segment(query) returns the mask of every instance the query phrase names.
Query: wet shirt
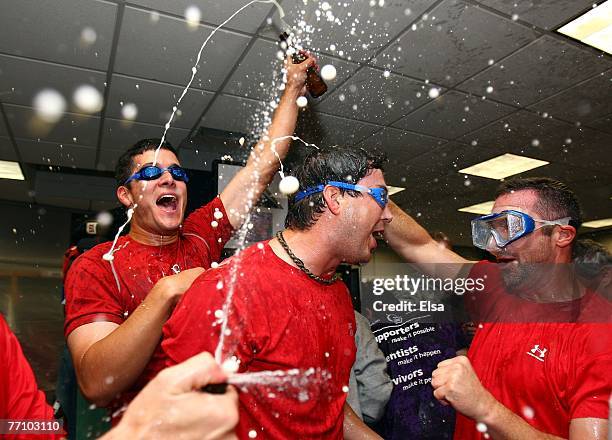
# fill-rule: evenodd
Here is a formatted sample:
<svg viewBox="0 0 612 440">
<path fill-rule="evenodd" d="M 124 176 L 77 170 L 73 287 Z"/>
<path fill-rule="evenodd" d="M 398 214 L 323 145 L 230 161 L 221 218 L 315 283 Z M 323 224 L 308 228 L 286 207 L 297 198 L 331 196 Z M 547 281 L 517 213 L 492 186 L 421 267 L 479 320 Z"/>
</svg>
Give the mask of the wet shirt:
<svg viewBox="0 0 612 440">
<path fill-rule="evenodd" d="M 389 321 L 373 323 L 372 329 L 380 348 L 386 357 L 388 371 L 393 383 L 393 390 L 382 419 L 376 427 L 377 431 L 387 440 L 414 438 L 415 439 L 452 439 L 455 423 L 455 411 L 449 406 L 442 405 L 433 395 L 433 389 L 431 385 L 431 375 L 439 362 L 456 356 L 457 350 L 467 347 L 467 343 L 459 325 L 455 323 L 431 323 L 412 320 L 407 322 L 399 323 Z"/>
<path fill-rule="evenodd" d="M 538 430 L 564 438 L 568 438 L 570 421 L 575 418 L 608 418 L 608 401 L 612 384 L 612 326 L 596 316 L 612 316 L 611 304 L 601 297 L 594 297 L 591 291 L 579 300 L 587 306 L 520 302 L 503 290 L 500 282 L 495 282 L 496 273 L 493 264 L 479 263 L 472 271 L 471 277 L 486 275 L 490 278 L 485 291 L 469 305 L 477 310 L 482 321 L 479 326 L 469 351 L 468 356 L 481 383 L 503 405 Z M 483 433 L 478 432 L 473 421 L 458 413 L 455 439 L 484 439 Z M 555 317 L 544 322 L 529 322 L 530 318 L 547 315 Z M 513 309 L 514 316 L 512 320 L 507 319 L 506 311 Z M 576 317 L 576 322 L 569 322 L 571 317 Z M 515 313 L 520 306 L 519 314 Z"/>
<path fill-rule="evenodd" d="M 234 354 L 240 361 L 240 372 L 256 373 L 277 370 L 300 370 L 282 379 L 271 379 L 272 384 L 245 388 L 240 394 L 240 419 L 237 432 L 239 438 L 248 438 L 255 433 L 257 438 L 274 439 L 342 439 L 343 407 L 348 389 L 350 371 L 355 359 L 355 321 L 349 292 L 341 280 L 329 285 L 321 284 L 279 258 L 266 242 L 251 247 L 200 276 L 183 296 L 163 330 L 164 338 L 162 345 L 170 366 L 203 351 L 216 352 L 221 326 L 219 319 L 226 296 L 233 292 L 227 329 L 224 333 L 224 359 Z"/>
<path fill-rule="evenodd" d="M 44 393 L 38 389 L 33 372 L 24 355 L 17 339 L 8 326 L 3 316 L 0 314 L 0 357 L 2 364 L 0 371 L 0 419 L 22 420 L 33 419 L 53 421 L 53 410 L 46 402 Z M 60 438 L 60 435 L 31 435 L 22 434 L 18 435 L 0 435 L 2 438 L 13 439 L 42 438 Z"/>
<path fill-rule="evenodd" d="M 224 245 L 230 237 L 233 231 L 220 198 L 216 196 L 214 200 L 190 214 L 183 224 L 178 240 L 171 244 L 160 246 L 152 246 L 139 243 L 126 236 L 120 237 L 116 245 L 112 264 L 101 257 L 110 250 L 112 242 L 107 242 L 96 246 L 77 258 L 68 272 L 65 285 L 66 301 L 66 314 L 64 330 L 66 338 L 75 329 L 85 324 L 100 321 L 122 324 L 141 303 L 158 280 L 164 277 L 189 268 L 200 267 L 209 268 L 212 262 L 218 261 Z M 160 346 L 154 353 L 151 360 L 135 384 L 110 406 L 114 410 L 120 408 L 131 400 L 140 389 L 150 381 L 164 365 Z"/>
</svg>

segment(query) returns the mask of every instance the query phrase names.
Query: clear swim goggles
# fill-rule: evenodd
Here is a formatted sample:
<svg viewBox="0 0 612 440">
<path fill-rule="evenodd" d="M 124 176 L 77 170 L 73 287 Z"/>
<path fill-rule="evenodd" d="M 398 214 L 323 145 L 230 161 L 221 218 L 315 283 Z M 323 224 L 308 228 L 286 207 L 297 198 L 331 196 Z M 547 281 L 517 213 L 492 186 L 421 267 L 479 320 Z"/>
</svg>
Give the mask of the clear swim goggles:
<svg viewBox="0 0 612 440">
<path fill-rule="evenodd" d="M 549 221 L 550 220 L 535 219 L 527 214 L 514 210 L 506 210 L 499 213 L 489 214 L 475 219 L 471 221 L 473 245 L 477 247 L 485 250 L 492 236 L 495 241 L 496 245 L 501 248 L 542 227 L 552 225 L 568 225 L 572 218 L 568 217 Z"/>
<path fill-rule="evenodd" d="M 379 187 L 374 187 L 370 188 L 365 186 L 335 181 L 330 181 L 325 184 L 321 184 L 307 188 L 296 195 L 294 200 L 297 202 L 313 194 L 323 191 L 326 185 L 328 185 L 347 190 L 359 191 L 370 195 L 377 203 L 380 207 L 384 209 L 388 202 L 388 192 L 387 188 Z"/>
</svg>

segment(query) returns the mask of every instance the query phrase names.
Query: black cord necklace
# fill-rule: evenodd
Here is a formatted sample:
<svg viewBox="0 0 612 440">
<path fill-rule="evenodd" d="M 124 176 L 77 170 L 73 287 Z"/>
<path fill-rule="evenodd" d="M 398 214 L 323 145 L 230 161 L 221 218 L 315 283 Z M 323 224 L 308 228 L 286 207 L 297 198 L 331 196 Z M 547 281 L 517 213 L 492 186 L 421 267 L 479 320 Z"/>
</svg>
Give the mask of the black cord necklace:
<svg viewBox="0 0 612 440">
<path fill-rule="evenodd" d="M 284 238 L 282 231 L 277 231 L 276 237 L 283 248 L 292 260 L 300 270 L 304 272 L 307 276 L 314 280 L 318 282 L 326 285 L 330 285 L 337 281 L 339 277 L 337 273 L 331 279 L 325 279 L 320 277 L 314 274 L 308 269 L 306 268 L 304 263 L 301 259 L 297 257 L 289 247 L 287 243 Z"/>
</svg>

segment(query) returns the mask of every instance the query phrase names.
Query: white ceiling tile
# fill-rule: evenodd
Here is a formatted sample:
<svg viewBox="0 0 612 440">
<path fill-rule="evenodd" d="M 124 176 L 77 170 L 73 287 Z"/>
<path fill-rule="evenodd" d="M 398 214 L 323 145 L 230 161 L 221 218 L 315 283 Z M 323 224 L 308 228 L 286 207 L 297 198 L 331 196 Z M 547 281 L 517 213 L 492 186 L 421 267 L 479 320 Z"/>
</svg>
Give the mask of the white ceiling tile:
<svg viewBox="0 0 612 440">
<path fill-rule="evenodd" d="M 3 0 L 0 27 L 3 31 L 3 36 L 0 40 L 0 51 L 5 53 L 56 62 L 104 70 L 108 67 L 117 9 L 117 4 L 94 0 L 85 1 L 79 0 Z M 96 36 L 93 44 L 87 44 L 82 41 L 81 35 L 86 28 L 92 28 Z"/>
<path fill-rule="evenodd" d="M 22 160 L 27 163 L 33 163 L 37 164 L 69 167 L 74 168 L 95 169 L 95 161 L 96 151 L 95 147 L 91 147 L 67 144 L 59 144 L 55 142 L 47 142 L 16 138 L 16 141 Z"/>
<path fill-rule="evenodd" d="M 532 30 L 462 1 L 446 0 L 431 11 L 426 19 L 420 19 L 415 28 L 408 31 L 376 58 L 375 65 L 422 79 L 427 79 L 435 83 L 449 86 L 457 83 L 485 68 L 489 65 L 489 61 L 501 58 L 536 38 L 538 34 Z"/>
<path fill-rule="evenodd" d="M 344 118 L 332 115 L 316 112 L 305 112 L 299 121 L 296 132 L 304 141 L 315 144 L 321 147 L 336 145 L 349 146 L 356 145 L 365 138 L 381 128 L 382 127 L 376 125 Z M 294 146 L 300 146 L 300 142 L 294 142 Z"/>
<path fill-rule="evenodd" d="M 102 171 L 114 171 L 118 159 L 125 150 L 129 147 L 126 145 L 125 149 L 121 150 L 111 149 L 106 147 L 102 147 L 100 151 L 100 155 L 98 165 L 97 163 L 97 168 Z"/>
<path fill-rule="evenodd" d="M 96 88 L 102 97 L 104 93 L 106 75 L 95 71 L 65 66 L 42 61 L 36 61 L 10 56 L 0 56 L 0 90 L 8 91 L 1 96 L 4 102 L 32 107 L 34 98 L 41 90 L 49 88 L 56 90 L 64 97 L 67 103 L 67 110 L 74 113 L 83 113 L 74 104 L 73 97 L 75 90 L 82 85 L 90 85 Z"/>
<path fill-rule="evenodd" d="M 30 202 L 33 200 L 30 191 L 30 183 L 27 181 L 21 181 L 5 179 L 0 179 L 0 199 L 15 201 L 19 201 Z"/>
<path fill-rule="evenodd" d="M 120 150 L 124 150 L 131 146 L 140 140 L 146 138 L 161 138 L 164 132 L 163 126 L 124 121 L 110 118 L 105 119 L 101 145 L 101 151 L 107 149 Z M 189 130 L 175 128 L 171 128 L 168 132 L 166 139 L 174 146 L 178 146 L 189 133 Z"/>
<path fill-rule="evenodd" d="M 71 144 L 86 146 L 96 146 L 100 120 L 96 117 L 67 113 L 55 124 L 49 124 L 44 122 L 37 118 L 33 109 L 29 107 L 6 104 L 4 107 L 13 133 L 16 138 L 29 139 L 39 139 L 43 141 Z"/>
<path fill-rule="evenodd" d="M 261 39 L 257 39 L 245 57 L 234 72 L 224 89 L 225 93 L 232 94 L 267 101 L 281 94 L 278 88 L 282 82 L 281 70 L 282 62 L 277 55 L 280 48 L 278 44 Z M 337 74 L 335 80 L 328 82 L 328 93 L 333 89 L 334 85 L 342 82 L 350 76 L 357 68 L 357 64 L 324 55 L 316 54 L 318 65 L 322 67 L 327 64 L 333 65 L 336 69 Z"/>
<path fill-rule="evenodd" d="M 219 25 L 225 21 L 236 11 L 248 3 L 243 0 L 225 0 L 222 2 L 215 0 L 174 0 L 170 2 L 166 0 L 133 0 L 132 3 L 159 11 L 174 14 L 184 18 L 187 8 L 196 6 L 201 14 L 201 21 L 212 24 Z M 273 6 L 263 3 L 254 3 L 242 11 L 226 24 L 224 28 L 228 28 L 240 30 L 247 32 L 254 33 L 261 24 Z"/>
<path fill-rule="evenodd" d="M 138 111 L 135 121 L 147 123 L 165 125 L 168 121 L 177 102 L 183 91 L 181 87 L 156 82 L 147 80 L 137 79 L 120 75 L 113 75 L 107 109 L 107 116 L 116 119 L 123 119 L 122 112 L 123 108 L 121 104 L 134 103 Z M 178 128 L 191 129 L 214 95 L 210 92 L 190 88 L 183 98 L 173 119 L 172 126 Z"/>
<path fill-rule="evenodd" d="M 232 132 L 249 134 L 260 132 L 263 128 L 263 117 L 262 112 L 270 110 L 268 106 L 262 102 L 248 99 L 225 95 L 220 95 L 216 99 L 211 107 L 201 120 L 200 125 L 206 127 Z"/>
<path fill-rule="evenodd" d="M 545 29 L 553 29 L 577 15 L 584 10 L 590 9 L 595 2 L 592 0 L 549 0 L 527 1 L 505 0 L 479 0 L 483 4 L 489 6 L 511 16 L 516 15 L 518 19 L 534 24 Z"/>
<path fill-rule="evenodd" d="M 352 77 L 342 86 L 326 97 L 324 101 L 317 105 L 316 109 L 323 112 L 382 125 L 388 124 L 429 101 L 428 92 L 433 86 L 391 73 L 386 78 L 382 71 L 365 67 Z"/>
<path fill-rule="evenodd" d="M 479 128 L 489 122 L 515 111 L 513 107 L 472 96 L 454 91 L 449 91 L 393 124 L 396 127 L 443 138 L 452 139 Z"/>
<path fill-rule="evenodd" d="M 113 201 L 112 201 L 91 200 L 91 210 L 94 211 L 108 211 L 113 209 L 119 206 L 120 205 L 118 201 L 117 200 Z"/>
<path fill-rule="evenodd" d="M 92 199 L 111 201 L 111 202 L 116 200 L 115 190 L 116 188 L 114 179 L 106 177 L 78 174 L 72 174 L 57 172 L 37 171 L 35 186 L 37 200 L 50 197 L 56 198 L 79 199 L 87 200 Z"/>
<path fill-rule="evenodd" d="M 513 54 L 504 60 L 461 84 L 456 88 L 479 95 L 490 96 L 495 99 L 518 106 L 526 106 L 548 97 L 564 89 L 607 69 L 612 65 L 612 61 L 549 36 L 544 36 Z M 492 88 L 489 92 L 488 87 Z"/>
<path fill-rule="evenodd" d="M 0 160 L 11 161 L 17 161 L 17 156 L 13 145 L 10 138 L 4 137 L 0 137 Z"/>
<path fill-rule="evenodd" d="M 84 199 L 57 197 L 43 196 L 43 197 L 36 195 L 36 200 L 38 204 L 48 205 L 66 208 L 80 210 L 89 210 L 89 205 L 90 201 L 85 199 Z"/>
<path fill-rule="evenodd" d="M 402 161 L 407 158 L 411 158 L 424 152 L 440 146 L 447 141 L 409 132 L 394 128 L 386 127 L 373 135 L 363 140 L 358 146 L 365 148 L 374 148 L 381 149 L 387 154 L 390 164 L 397 165 L 398 161 Z"/>
<path fill-rule="evenodd" d="M 612 69 L 604 73 L 599 74 L 595 77 L 563 91 L 530 107 L 532 109 L 543 113 L 545 112 L 557 118 L 575 123 L 577 122 L 586 123 L 595 117 L 612 112 Z"/>
<path fill-rule="evenodd" d="M 195 29 L 189 28 L 184 20 L 178 19 L 160 14 L 158 21 L 152 21 L 149 13 L 126 6 L 117 52 L 114 72 L 128 75 L 181 85 L 187 85 L 192 73 L 192 69 L 201 46 L 213 28 L 202 25 Z M 191 87 L 215 91 L 219 87 L 247 46 L 249 38 L 232 32 L 220 30 L 212 37 L 203 51 L 199 64 L 199 70 Z"/>
<path fill-rule="evenodd" d="M 298 29 L 298 37 L 302 46 L 309 50 L 334 54 L 351 61 L 365 61 L 373 55 L 392 38 L 401 32 L 410 22 L 421 14 L 434 3 L 434 0 L 416 0 L 392 2 L 375 2 L 373 7 L 369 1 L 330 2 L 305 2 L 294 0 L 283 2 L 285 13 L 284 21 L 293 29 Z M 286 27 L 280 20 L 278 14 L 274 14 L 272 24 L 263 28 L 261 34 L 276 39 Z M 327 11 L 322 6 L 326 3 L 331 7 Z M 299 23 L 306 21 L 309 27 Z M 317 18 L 317 11 L 321 16 Z"/>
</svg>

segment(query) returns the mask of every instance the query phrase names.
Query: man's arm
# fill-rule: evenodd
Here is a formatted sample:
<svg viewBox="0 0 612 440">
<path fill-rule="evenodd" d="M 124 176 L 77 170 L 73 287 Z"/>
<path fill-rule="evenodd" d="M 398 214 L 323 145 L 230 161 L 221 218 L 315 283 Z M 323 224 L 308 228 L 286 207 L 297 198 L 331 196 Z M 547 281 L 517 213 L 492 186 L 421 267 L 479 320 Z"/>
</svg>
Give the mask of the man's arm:
<svg viewBox="0 0 612 440">
<path fill-rule="evenodd" d="M 238 395 L 231 386 L 224 394 L 209 394 L 198 390 L 205 385 L 224 382 L 227 377 L 209 353 L 201 353 L 178 365 L 166 369 L 150 382 L 129 405 L 120 423 L 102 438 L 108 440 L 132 438 L 136 439 L 147 438 L 172 438 L 209 440 L 216 439 L 235 439 L 234 429 L 238 421 Z"/>
<path fill-rule="evenodd" d="M 385 237 L 390 245 L 404 260 L 416 264 L 420 270 L 428 275 L 453 278 L 458 276 L 466 264 L 471 262 L 433 240 L 429 233 L 410 216 L 390 200 L 389 207 L 393 215 L 393 220 L 385 225 Z"/>
<path fill-rule="evenodd" d="M 180 296 L 203 271 L 203 268 L 194 268 L 163 278 L 157 282 L 140 306 L 121 325 L 111 322 L 94 322 L 80 326 L 70 333 L 67 340 L 74 364 L 79 385 L 86 398 L 99 406 L 105 406 L 118 394 L 129 388 L 143 372 L 161 338 L 163 325 L 169 316 L 174 305 Z"/>
<path fill-rule="evenodd" d="M 357 415 L 346 402 L 344 406 L 343 435 L 344 440 L 382 440 L 382 438 L 367 426 Z"/>
<path fill-rule="evenodd" d="M 559 437 L 541 432 L 534 428 L 495 399 L 482 385 L 476 375 L 469 360 L 464 356 L 460 356 L 440 362 L 437 369 L 432 373 L 432 385 L 434 389 L 434 396 L 444 404 L 450 404 L 457 411 L 479 423 L 483 423 L 489 436 L 495 440 L 520 440 L 528 438 L 538 440 L 548 440 L 561 439 Z M 572 419 L 570 426 L 570 440 L 603 440 L 607 434 L 607 421 L 603 419 L 590 418 Z"/>
<path fill-rule="evenodd" d="M 291 142 L 291 138 L 275 141 L 275 139 L 293 135 L 298 113 L 297 98 L 303 94 L 307 68 L 315 65 L 315 59 L 309 56 L 306 60 L 299 64 L 293 64 L 289 58 L 286 63 L 287 73 L 287 82 L 267 134 L 253 147 L 246 165 L 230 182 L 220 195 L 232 226 L 238 229 L 242 224 L 245 216 L 256 202 L 273 178 L 279 167 L 279 162 L 274 150 L 282 160 L 286 156 Z"/>
</svg>

